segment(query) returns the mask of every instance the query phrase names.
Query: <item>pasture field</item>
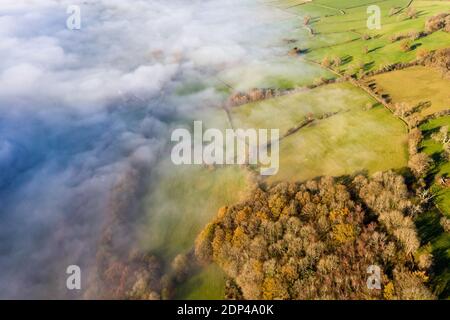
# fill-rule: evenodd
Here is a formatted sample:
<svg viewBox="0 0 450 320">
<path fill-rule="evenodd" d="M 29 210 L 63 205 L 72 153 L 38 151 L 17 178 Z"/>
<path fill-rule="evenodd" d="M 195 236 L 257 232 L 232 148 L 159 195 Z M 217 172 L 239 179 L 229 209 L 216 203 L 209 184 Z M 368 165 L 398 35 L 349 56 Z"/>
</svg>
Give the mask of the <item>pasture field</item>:
<svg viewBox="0 0 450 320">
<path fill-rule="evenodd" d="M 440 31 L 419 39 L 412 41 L 412 49 L 407 52 L 403 52 L 400 47 L 400 41 L 391 42 L 390 37 L 395 34 L 423 31 L 426 19 L 436 14 L 450 10 L 450 3 L 443 1 L 414 1 L 410 4 L 410 0 L 364 1 L 332 1 L 319 0 L 302 5 L 282 9 L 298 16 L 299 22 L 299 28 L 292 32 L 293 38 L 297 37 L 299 42 L 294 45 L 308 51 L 305 58 L 320 62 L 325 58 L 333 59 L 339 57 L 342 61 L 342 65 L 336 68 L 341 72 L 351 72 L 362 64 L 366 70 L 375 70 L 385 65 L 400 62 L 408 62 L 415 59 L 418 48 L 432 50 L 447 47 L 450 43 L 450 34 Z M 381 30 L 368 30 L 367 25 L 367 7 L 372 4 L 378 5 L 381 10 Z M 301 28 L 303 16 L 311 15 L 311 21 L 309 25 L 314 31 L 315 35 L 310 35 L 306 28 Z M 406 8 L 408 4 L 417 11 L 417 17 L 412 19 L 406 17 Z M 362 35 L 368 35 L 370 39 L 364 40 Z M 396 14 L 392 14 L 392 10 L 400 11 Z"/>
<path fill-rule="evenodd" d="M 376 172 L 405 167 L 407 163 L 406 136 L 406 130 L 403 124 L 392 116 L 385 108 L 379 105 L 371 110 L 352 110 L 321 121 L 288 137 L 281 142 L 280 151 L 280 170 L 278 174 L 268 179 L 272 181 L 288 180 L 293 181 L 298 180 L 302 181 L 325 175 L 334 176 L 349 175 L 361 172 L 372 174 Z"/>
<path fill-rule="evenodd" d="M 304 180 L 322 175 L 336 176 L 364 171 L 371 173 L 378 171 L 404 167 L 407 163 L 406 138 L 406 129 L 402 123 L 380 105 L 370 110 L 366 110 L 368 106 L 373 106 L 376 102 L 364 92 L 347 83 L 327 85 L 308 91 L 233 108 L 231 113 L 235 126 L 241 128 L 265 128 L 280 129 L 280 136 L 287 134 L 290 129 L 299 125 L 307 115 L 318 116 L 325 113 L 337 113 L 331 117 L 321 120 L 297 132 L 282 139 L 280 146 L 280 170 L 278 174 L 268 179 L 273 181 L 284 180 Z M 384 139 L 388 136 L 389 140 Z"/>
<path fill-rule="evenodd" d="M 177 166 L 168 161 L 159 164 L 154 170 L 155 174 L 155 180 L 159 181 L 149 193 L 144 201 L 144 205 L 146 213 L 142 221 L 138 236 L 141 248 L 160 257 L 165 265 L 169 265 L 176 255 L 188 253 L 193 247 L 197 235 L 207 222 L 213 218 L 220 207 L 237 202 L 244 194 L 248 187 L 249 172 L 238 166 L 218 167 L 214 168 L 200 165 L 191 165 Z M 211 265 L 204 269 L 200 268 L 175 290 L 176 297 L 182 299 L 222 299 L 224 294 L 224 275 L 218 267 Z M 188 119 L 184 117 L 178 121 L 174 121 L 174 128 L 186 128 L 193 133 L 192 122 L 200 119 L 203 123 L 203 129 L 214 128 L 223 131 L 231 126 L 225 112 L 220 106 L 209 105 L 207 98 L 204 106 L 193 106 Z M 182 88 L 184 93 L 190 90 L 195 93 L 198 89 L 195 81 L 193 87 L 186 86 Z M 180 91 L 179 98 L 187 99 Z M 211 83 L 212 87 L 217 85 L 216 81 Z M 185 104 L 190 105 L 188 99 Z"/>
<path fill-rule="evenodd" d="M 211 169 L 198 166 L 186 166 L 178 167 L 166 163 L 160 168 L 163 173 L 159 184 L 155 190 L 151 192 L 145 202 L 147 215 L 141 224 L 140 239 L 141 247 L 161 257 L 165 264 L 169 264 L 177 254 L 183 254 L 192 249 L 196 237 L 207 221 L 211 221 L 220 207 L 234 203 L 238 201 L 247 188 L 247 172 L 239 167 L 233 166 L 222 168 Z M 181 286 L 176 288 L 176 296 L 181 299 L 223 299 L 224 281 L 224 276 L 218 267 L 213 265 L 203 269 L 198 270 L 185 281 Z"/>
<path fill-rule="evenodd" d="M 160 257 L 165 264 L 169 265 L 177 254 L 185 254 L 193 248 L 196 237 L 207 221 L 212 221 L 220 207 L 236 203 L 247 189 L 248 172 L 236 166 L 212 169 L 199 166 L 184 166 L 178 167 L 168 163 L 160 164 L 161 181 L 145 200 L 145 206 L 147 214 L 141 225 L 139 235 L 141 247 Z M 224 275 L 218 267 L 212 265 L 198 270 L 176 289 L 176 297 L 182 299 L 222 299 L 224 290 Z"/>
<path fill-rule="evenodd" d="M 285 135 L 289 129 L 293 128 L 300 124 L 308 115 L 319 116 L 326 113 L 345 112 L 354 109 L 363 108 L 368 103 L 373 103 L 364 92 L 347 83 L 333 84 L 302 92 L 288 95 L 235 107 L 231 109 L 231 114 L 235 127 L 240 128 L 267 128 L 280 130 L 280 136 Z"/>
<path fill-rule="evenodd" d="M 146 201 L 147 220 L 143 222 L 144 226 L 142 234 L 142 245 L 148 250 L 159 254 L 167 261 L 171 261 L 177 254 L 189 251 L 193 246 L 196 235 L 200 232 L 206 221 L 210 221 L 215 215 L 220 207 L 233 203 L 239 200 L 241 193 L 246 190 L 247 183 L 247 172 L 236 166 L 212 169 L 199 166 L 177 166 L 167 163 L 162 165 L 163 175 L 157 189 L 152 192 Z"/>
<path fill-rule="evenodd" d="M 309 85 L 317 78 L 322 77 L 329 79 L 336 78 L 332 73 L 316 65 L 288 57 L 287 55 L 278 57 L 272 60 L 264 61 L 255 61 L 243 66 L 232 68 L 219 74 L 218 78 L 236 91 L 248 91 L 254 88 L 266 88 L 289 89 Z"/>
<path fill-rule="evenodd" d="M 389 94 L 393 103 L 398 103 L 402 102 L 414 106 L 424 102 L 428 102 L 432 104 L 420 112 L 421 116 L 426 116 L 450 108 L 450 80 L 443 79 L 441 72 L 435 69 L 421 66 L 416 66 L 410 68 L 377 75 L 372 78 L 375 82 L 377 87 L 381 92 Z"/>
<path fill-rule="evenodd" d="M 427 251 L 433 255 L 433 274 L 430 278 L 430 284 L 434 291 L 440 298 L 447 299 L 450 297 L 450 272 L 449 268 L 450 262 L 450 233 L 444 231 L 440 224 L 441 214 L 435 209 L 420 214 L 415 221 L 421 241 L 423 246 L 421 250 Z"/>
</svg>

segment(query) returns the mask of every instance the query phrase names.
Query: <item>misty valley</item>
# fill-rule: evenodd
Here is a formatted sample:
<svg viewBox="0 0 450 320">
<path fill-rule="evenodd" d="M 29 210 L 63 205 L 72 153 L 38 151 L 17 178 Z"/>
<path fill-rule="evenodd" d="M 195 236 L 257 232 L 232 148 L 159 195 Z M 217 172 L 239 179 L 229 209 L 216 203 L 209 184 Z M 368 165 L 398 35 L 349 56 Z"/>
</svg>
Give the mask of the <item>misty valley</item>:
<svg viewBox="0 0 450 320">
<path fill-rule="evenodd" d="M 0 10 L 0 299 L 207 300 L 408 300 L 446 299 L 450 297 L 450 114 L 450 2 L 428 0 L 277 0 L 273 1 L 89 0 L 76 4 L 65 1 L 43 0 L 33 4 L 23 0 L 2 0 Z M 218 314 L 269 314 L 272 306 L 224 305 L 228 310 L 185 304 L 177 313 L 208 318 Z"/>
</svg>

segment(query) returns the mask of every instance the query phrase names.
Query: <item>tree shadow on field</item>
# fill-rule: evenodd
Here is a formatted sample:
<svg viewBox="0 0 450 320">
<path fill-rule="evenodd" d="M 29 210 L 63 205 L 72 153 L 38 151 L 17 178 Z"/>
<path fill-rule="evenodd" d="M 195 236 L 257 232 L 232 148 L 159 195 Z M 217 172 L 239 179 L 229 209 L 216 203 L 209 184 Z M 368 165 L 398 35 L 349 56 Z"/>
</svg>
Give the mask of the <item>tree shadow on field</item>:
<svg viewBox="0 0 450 320">
<path fill-rule="evenodd" d="M 442 299 L 448 298 L 450 294 L 450 271 L 448 267 L 450 264 L 450 259 L 447 254 L 448 249 L 448 241 L 450 240 L 440 224 L 441 214 L 437 209 L 433 209 L 430 211 L 422 213 L 416 218 L 415 222 L 418 232 L 419 237 L 421 241 L 421 245 L 426 245 L 429 243 L 433 243 L 431 253 L 433 256 L 432 276 L 431 285 L 436 294 Z"/>
<path fill-rule="evenodd" d="M 347 55 L 341 58 L 342 64 L 343 65 L 347 64 L 353 61 L 353 56 Z"/>
<path fill-rule="evenodd" d="M 368 51 L 368 53 L 371 53 L 376 51 L 382 48 L 383 48 L 383 46 L 379 46 L 374 48 L 373 48 Z"/>
<path fill-rule="evenodd" d="M 424 10 L 419 10 L 418 12 L 417 10 L 416 16 L 419 17 L 426 16 L 427 14 L 428 13 Z"/>
<path fill-rule="evenodd" d="M 377 84 L 375 80 L 374 79 L 370 79 L 366 81 L 366 85 L 373 91 L 376 91 L 377 87 Z"/>
<path fill-rule="evenodd" d="M 413 44 L 411 47 L 411 51 L 415 50 L 416 49 L 421 46 L 422 46 L 422 43 L 415 43 L 417 44 Z"/>
<path fill-rule="evenodd" d="M 436 209 L 431 211 L 422 213 L 418 217 L 415 222 L 420 237 L 421 245 L 425 245 L 430 242 L 431 242 L 441 235 L 444 231 L 440 223 L 440 214 Z"/>
<path fill-rule="evenodd" d="M 382 92 L 381 97 L 388 102 L 391 102 L 392 101 L 391 96 L 387 93 L 383 93 Z"/>
<path fill-rule="evenodd" d="M 376 61 L 370 61 L 372 62 L 365 63 L 363 67 L 364 70 L 367 71 L 369 70 L 374 66 L 375 62 Z"/>
<path fill-rule="evenodd" d="M 444 151 L 439 151 L 432 153 L 430 156 L 433 161 L 433 166 L 429 171 L 429 172 L 425 178 L 425 182 L 429 185 L 432 185 L 435 181 L 437 175 L 439 174 L 440 170 L 440 166 L 447 162 Z M 443 177 L 445 178 L 446 176 L 444 173 Z"/>
</svg>

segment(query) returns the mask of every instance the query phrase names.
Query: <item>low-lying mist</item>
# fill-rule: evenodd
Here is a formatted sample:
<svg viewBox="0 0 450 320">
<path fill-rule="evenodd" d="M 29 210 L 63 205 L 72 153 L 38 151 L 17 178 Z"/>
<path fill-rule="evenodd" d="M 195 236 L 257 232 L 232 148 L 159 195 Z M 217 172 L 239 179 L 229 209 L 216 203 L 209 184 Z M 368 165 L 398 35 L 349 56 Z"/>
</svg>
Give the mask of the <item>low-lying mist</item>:
<svg viewBox="0 0 450 320">
<path fill-rule="evenodd" d="M 139 203 L 149 191 L 157 189 L 159 179 L 151 171 L 162 159 L 167 159 L 171 130 L 201 108 L 219 108 L 225 97 L 215 84 L 215 75 L 226 68 L 262 60 L 281 51 L 269 45 L 279 40 L 282 29 L 266 26 L 280 17 L 280 13 L 255 1 L 231 0 L 200 0 L 196 1 L 136 0 L 63 1 L 51 0 L 3 0 L 0 6 L 0 272 L 0 298 L 82 298 L 84 293 L 68 292 L 65 286 L 66 266 L 73 264 L 81 266 L 84 280 L 94 278 L 101 236 L 108 224 L 113 223 L 114 250 L 127 251 L 134 240 L 134 224 L 142 209 Z M 70 30 L 66 27 L 67 7 L 75 4 L 81 7 L 81 30 Z M 202 84 L 199 89 L 178 93 L 193 82 Z M 111 216 L 111 210 L 121 211 L 120 218 Z M 106 296 L 97 289 L 90 297 Z"/>
</svg>

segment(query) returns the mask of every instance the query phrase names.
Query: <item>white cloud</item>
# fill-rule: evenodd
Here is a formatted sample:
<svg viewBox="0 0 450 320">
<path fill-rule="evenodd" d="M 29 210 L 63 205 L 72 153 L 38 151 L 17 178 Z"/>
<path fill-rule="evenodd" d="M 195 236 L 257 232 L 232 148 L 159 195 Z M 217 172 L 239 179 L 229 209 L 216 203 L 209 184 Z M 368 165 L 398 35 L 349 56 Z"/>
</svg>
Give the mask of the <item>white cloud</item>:
<svg viewBox="0 0 450 320">
<path fill-rule="evenodd" d="M 75 260 L 86 256 L 85 248 L 94 248 L 109 192 L 117 177 L 130 167 L 148 170 L 158 161 L 170 136 L 171 117 L 179 119 L 198 106 L 213 105 L 219 95 L 211 88 L 187 97 L 174 97 L 174 89 L 189 78 L 208 77 L 224 66 L 254 60 L 265 53 L 264 43 L 271 34 L 266 29 L 257 27 L 273 18 L 273 13 L 249 0 L 201 0 L 195 1 L 173 0 L 88 0 L 84 1 L 52 0 L 2 0 L 0 7 L 0 193 L 2 223 L 0 227 L 0 251 L 9 253 L 0 255 L 0 297 L 55 297 L 57 291 L 44 285 L 45 289 L 32 279 L 45 280 L 53 262 L 62 258 Z M 66 29 L 66 6 L 77 3 L 81 6 L 82 30 L 74 31 Z M 39 276 L 32 274 L 38 268 Z"/>
</svg>

